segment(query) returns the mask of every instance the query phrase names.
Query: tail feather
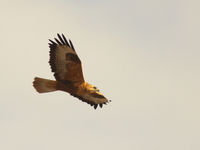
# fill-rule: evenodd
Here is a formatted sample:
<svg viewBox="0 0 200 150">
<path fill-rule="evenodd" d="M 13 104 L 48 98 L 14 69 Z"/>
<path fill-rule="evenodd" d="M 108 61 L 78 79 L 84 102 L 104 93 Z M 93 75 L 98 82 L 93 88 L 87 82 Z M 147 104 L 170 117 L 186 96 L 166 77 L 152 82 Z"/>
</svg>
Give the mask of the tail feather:
<svg viewBox="0 0 200 150">
<path fill-rule="evenodd" d="M 33 85 L 37 92 L 41 93 L 52 92 L 57 90 L 56 86 L 57 84 L 57 82 L 53 80 L 43 79 L 44 78 L 35 77 L 33 83 Z"/>
</svg>

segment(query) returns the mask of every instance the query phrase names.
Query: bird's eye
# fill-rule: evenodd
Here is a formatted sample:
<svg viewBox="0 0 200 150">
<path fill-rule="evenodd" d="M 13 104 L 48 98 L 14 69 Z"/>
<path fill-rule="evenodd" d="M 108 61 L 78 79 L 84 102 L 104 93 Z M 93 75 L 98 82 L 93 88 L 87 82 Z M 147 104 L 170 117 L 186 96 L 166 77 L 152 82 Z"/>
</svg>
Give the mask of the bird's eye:
<svg viewBox="0 0 200 150">
<path fill-rule="evenodd" d="M 99 89 L 98 88 L 94 86 L 93 89 L 94 87 L 95 91 L 99 92 Z"/>
</svg>

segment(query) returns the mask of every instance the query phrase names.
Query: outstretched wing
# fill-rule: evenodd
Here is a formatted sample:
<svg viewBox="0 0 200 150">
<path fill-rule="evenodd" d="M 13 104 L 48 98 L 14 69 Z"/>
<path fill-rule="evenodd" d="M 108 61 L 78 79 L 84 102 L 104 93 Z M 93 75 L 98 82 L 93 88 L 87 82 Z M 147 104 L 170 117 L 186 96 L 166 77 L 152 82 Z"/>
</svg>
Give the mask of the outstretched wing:
<svg viewBox="0 0 200 150">
<path fill-rule="evenodd" d="M 76 94 L 70 94 L 75 97 L 76 97 L 84 102 L 85 102 L 91 105 L 92 106 L 94 106 L 95 110 L 98 106 L 99 105 L 102 109 L 103 105 L 103 104 L 107 104 L 109 102 L 102 94 L 98 92 L 99 93 L 92 93 Z"/>
<path fill-rule="evenodd" d="M 84 79 L 82 71 L 81 62 L 75 51 L 74 47 L 70 39 L 68 44 L 68 42 L 63 34 L 61 36 L 58 34 L 57 33 L 58 39 L 54 37 L 55 41 L 49 40 L 50 41 L 49 45 L 50 49 L 50 58 L 49 62 L 51 67 L 52 72 L 54 72 L 54 77 L 55 75 L 56 80 L 61 81 L 65 83 L 67 82 L 74 83 L 80 83 L 84 82 Z"/>
</svg>

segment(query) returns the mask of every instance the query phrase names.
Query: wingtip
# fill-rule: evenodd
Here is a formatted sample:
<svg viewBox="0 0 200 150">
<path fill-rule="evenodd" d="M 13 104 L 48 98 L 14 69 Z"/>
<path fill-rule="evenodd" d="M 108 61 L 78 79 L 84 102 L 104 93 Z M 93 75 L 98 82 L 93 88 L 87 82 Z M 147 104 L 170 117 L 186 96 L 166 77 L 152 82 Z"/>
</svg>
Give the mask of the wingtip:
<svg viewBox="0 0 200 150">
<path fill-rule="evenodd" d="M 64 37 L 65 37 L 63 33 L 61 34 L 63 38 Z"/>
<path fill-rule="evenodd" d="M 66 38 L 63 33 L 61 34 L 65 44 L 68 46 L 70 46 Z"/>
<path fill-rule="evenodd" d="M 69 42 L 71 47 L 75 52 L 75 49 L 71 40 L 69 38 Z"/>
<path fill-rule="evenodd" d="M 103 105 L 102 102 L 101 104 L 99 104 L 102 109 Z"/>
<path fill-rule="evenodd" d="M 97 109 L 98 105 L 97 103 L 95 106 L 94 104 L 94 109 Z"/>
</svg>

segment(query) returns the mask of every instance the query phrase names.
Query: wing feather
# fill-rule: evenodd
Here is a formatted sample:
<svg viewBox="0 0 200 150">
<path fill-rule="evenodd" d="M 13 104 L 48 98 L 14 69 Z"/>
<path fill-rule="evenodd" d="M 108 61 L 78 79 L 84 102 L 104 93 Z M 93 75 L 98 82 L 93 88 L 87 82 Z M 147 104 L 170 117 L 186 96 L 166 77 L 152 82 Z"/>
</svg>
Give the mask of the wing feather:
<svg viewBox="0 0 200 150">
<path fill-rule="evenodd" d="M 50 45 L 55 45 L 57 44 L 53 41 L 49 39 L 49 41 L 52 42 L 48 44 Z"/>
<path fill-rule="evenodd" d="M 51 40 L 48 40 L 52 43 L 49 43 L 50 51 L 50 58 L 49 62 L 51 67 L 52 72 L 54 72 L 54 77 L 55 75 L 56 80 L 65 82 L 65 81 L 69 81 L 73 83 L 80 83 L 84 82 L 84 78 L 83 76 L 81 62 L 79 58 L 74 49 L 72 42 L 68 43 L 64 35 L 62 33 L 62 38 L 58 33 L 58 39 L 55 38 L 55 42 Z"/>
<path fill-rule="evenodd" d="M 73 44 L 69 38 L 70 45 L 73 50 L 75 50 L 74 46 L 73 45 Z"/>
<path fill-rule="evenodd" d="M 56 42 L 60 45 L 62 45 L 62 44 L 58 39 L 54 38 Z"/>
<path fill-rule="evenodd" d="M 63 40 L 64 40 L 66 45 L 69 46 L 70 46 L 67 40 L 63 34 L 62 33 Z"/>
<path fill-rule="evenodd" d="M 62 38 L 58 33 L 57 35 L 62 44 L 65 45 L 65 43 Z"/>
<path fill-rule="evenodd" d="M 70 94 L 75 97 L 76 97 L 82 101 L 87 103 L 94 107 L 95 110 L 98 106 L 99 105 L 102 109 L 103 105 L 103 104 L 107 104 L 109 102 L 102 94 L 100 95 L 96 93 L 91 93 L 93 94 L 89 93 L 84 93 L 86 94 Z"/>
</svg>

